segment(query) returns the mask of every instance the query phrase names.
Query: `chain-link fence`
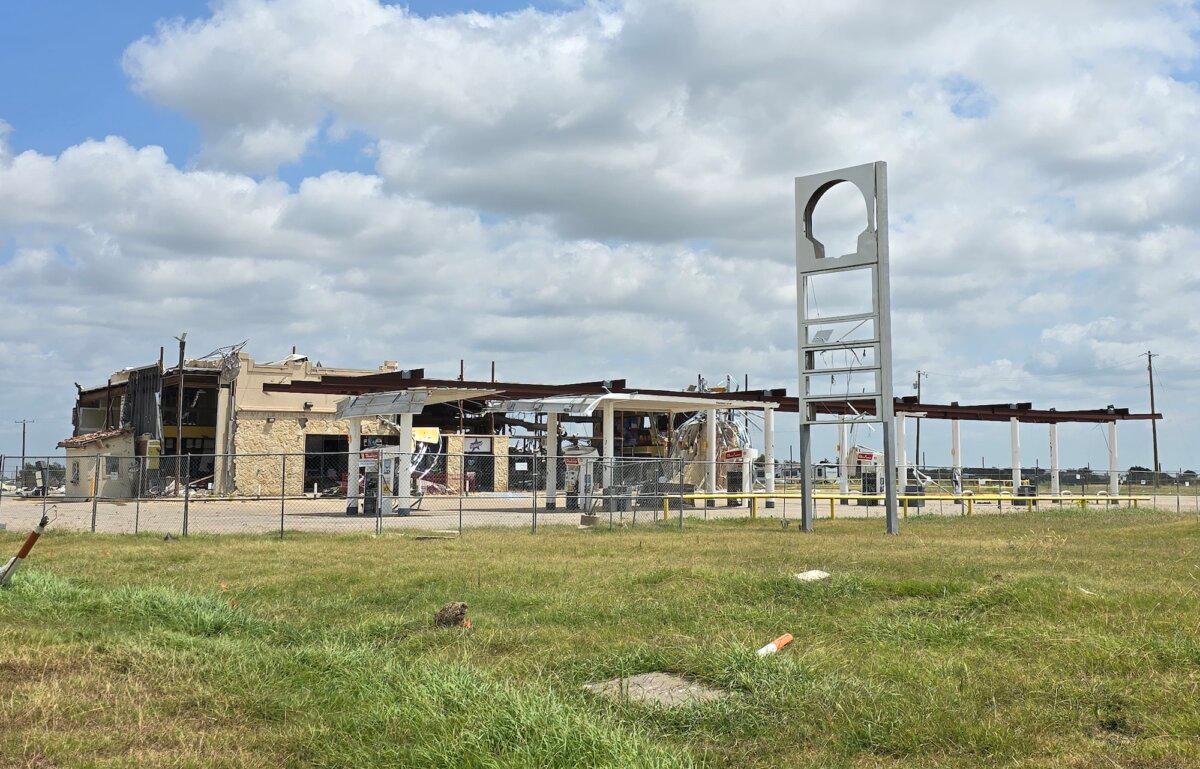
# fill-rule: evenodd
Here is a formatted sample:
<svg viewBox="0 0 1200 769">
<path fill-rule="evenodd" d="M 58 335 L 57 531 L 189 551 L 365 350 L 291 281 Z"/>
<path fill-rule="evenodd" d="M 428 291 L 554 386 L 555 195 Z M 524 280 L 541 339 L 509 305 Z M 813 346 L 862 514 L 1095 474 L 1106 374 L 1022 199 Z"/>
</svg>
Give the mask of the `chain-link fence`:
<svg viewBox="0 0 1200 769">
<path fill-rule="evenodd" d="M 487 454 L 401 453 L 394 446 L 363 449 L 355 459 L 346 453 L 199 455 L 147 457 L 71 454 L 46 457 L 0 457 L 0 523 L 11 529 L 26 529 L 45 509 L 59 528 L 118 533 L 255 533 L 285 536 L 290 532 L 373 533 L 399 530 L 432 537 L 471 528 L 564 526 L 602 528 L 641 526 L 684 527 L 690 521 L 729 518 L 796 519 L 800 513 L 800 466 L 776 461 L 773 475 L 774 497 L 753 500 L 733 495 L 766 493 L 770 474 L 762 461 L 687 461 L 675 458 L 620 458 L 605 460 L 592 454 L 556 457 L 530 453 Z M 957 515 L 964 513 L 963 497 L 979 498 L 971 507 L 977 513 L 1023 506 L 1086 503 L 1129 504 L 1200 513 L 1200 484 L 1194 472 L 1060 470 L 1056 487 L 1047 469 L 1023 468 L 1017 485 L 1007 468 L 907 467 L 903 487 L 909 513 Z M 872 466 L 815 465 L 816 517 L 870 517 L 883 515 L 881 471 Z M 920 499 L 958 494 L 959 499 Z"/>
</svg>

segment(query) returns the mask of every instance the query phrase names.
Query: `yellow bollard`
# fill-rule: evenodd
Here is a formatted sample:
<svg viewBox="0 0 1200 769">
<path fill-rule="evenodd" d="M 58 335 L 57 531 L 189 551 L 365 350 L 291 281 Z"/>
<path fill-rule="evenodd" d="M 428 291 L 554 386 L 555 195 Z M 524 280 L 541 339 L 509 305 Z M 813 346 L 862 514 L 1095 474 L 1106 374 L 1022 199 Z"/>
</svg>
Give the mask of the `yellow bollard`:
<svg viewBox="0 0 1200 769">
<path fill-rule="evenodd" d="M 973 512 L 973 497 L 966 497 L 966 514 L 970 516 Z"/>
<path fill-rule="evenodd" d="M 903 508 L 903 518 L 907 520 L 908 514 L 908 497 L 902 498 Z"/>
<path fill-rule="evenodd" d="M 829 500 L 830 506 L 830 520 L 834 520 L 836 516 L 835 517 L 836 500 L 832 496 Z"/>
<path fill-rule="evenodd" d="M 751 497 L 749 501 L 750 501 L 750 516 L 751 520 L 757 520 L 758 501 L 757 497 Z"/>
</svg>

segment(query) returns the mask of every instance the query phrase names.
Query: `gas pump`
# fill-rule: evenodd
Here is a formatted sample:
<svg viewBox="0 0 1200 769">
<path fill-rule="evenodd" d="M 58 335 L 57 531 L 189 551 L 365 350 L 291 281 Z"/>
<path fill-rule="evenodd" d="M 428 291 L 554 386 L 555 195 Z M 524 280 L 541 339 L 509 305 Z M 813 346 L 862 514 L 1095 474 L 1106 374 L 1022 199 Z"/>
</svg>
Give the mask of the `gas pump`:
<svg viewBox="0 0 1200 769">
<path fill-rule="evenodd" d="M 727 449 L 723 452 L 721 462 L 726 468 L 726 492 L 731 493 L 748 493 L 752 492 L 754 473 L 754 462 L 758 455 L 758 450 L 749 447 Z M 743 500 L 730 497 L 726 501 L 726 505 L 731 507 L 743 505 Z"/>
<path fill-rule="evenodd" d="M 880 460 L 880 454 L 873 452 L 859 450 L 856 454 L 859 466 L 862 495 L 877 495 L 882 494 L 885 487 L 884 480 L 884 464 Z M 879 505 L 880 501 L 876 499 L 861 499 L 857 502 L 862 505 L 873 506 Z"/>
<path fill-rule="evenodd" d="M 362 449 L 359 453 L 358 466 L 353 471 L 362 473 L 361 493 L 363 500 L 363 516 L 375 516 L 379 514 L 378 504 L 380 487 L 380 457 L 381 449 L 377 443 L 374 447 Z"/>
<path fill-rule="evenodd" d="M 565 449 L 563 453 L 565 470 L 564 486 L 566 501 L 566 508 L 570 510 L 579 510 L 589 513 L 594 503 L 593 494 L 595 483 L 595 470 L 599 454 L 594 447 L 574 447 Z"/>
</svg>

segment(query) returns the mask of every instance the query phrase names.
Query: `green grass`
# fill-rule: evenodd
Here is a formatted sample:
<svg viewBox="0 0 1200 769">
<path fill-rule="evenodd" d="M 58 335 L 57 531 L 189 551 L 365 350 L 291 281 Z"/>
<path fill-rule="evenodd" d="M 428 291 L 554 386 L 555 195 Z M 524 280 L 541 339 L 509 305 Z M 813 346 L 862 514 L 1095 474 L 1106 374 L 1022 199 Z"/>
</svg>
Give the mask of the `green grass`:
<svg viewBox="0 0 1200 769">
<path fill-rule="evenodd" d="M 1122 509 L 909 520 L 900 538 L 886 538 L 878 520 L 825 522 L 810 536 L 763 522 L 697 524 L 686 531 L 475 531 L 453 541 L 398 537 L 195 537 L 185 540 L 50 533 L 0 599 L 0 766 L 539 767 L 1200 766 L 1200 518 Z M 652 670 L 682 673 L 734 692 L 724 700 L 672 710 L 598 700 L 580 689 L 586 682 Z M 449 599 L 469 602 L 473 630 L 435 630 L 431 614 Z M 752 651 L 781 632 L 793 632 L 799 641 L 775 657 L 758 659 Z M 826 583 L 800 584 L 789 575 L 812 567 L 834 573 Z M 11 532 L 0 539 L 6 553 L 20 538 Z"/>
</svg>

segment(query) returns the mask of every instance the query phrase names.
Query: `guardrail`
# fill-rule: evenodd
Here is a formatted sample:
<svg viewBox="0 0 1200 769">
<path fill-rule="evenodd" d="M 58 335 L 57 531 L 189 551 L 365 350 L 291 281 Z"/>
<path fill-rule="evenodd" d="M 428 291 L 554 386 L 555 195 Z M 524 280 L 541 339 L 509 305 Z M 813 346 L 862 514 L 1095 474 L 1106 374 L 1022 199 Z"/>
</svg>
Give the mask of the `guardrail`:
<svg viewBox="0 0 1200 769">
<path fill-rule="evenodd" d="M 1005 500 L 1014 506 L 1025 506 L 1027 502 L 1035 505 L 1039 502 L 1076 503 L 1084 510 L 1089 502 L 1119 504 L 1123 501 L 1137 509 L 1139 502 L 1151 501 L 1151 496 L 1114 496 L 1105 494 L 1083 495 L 1040 495 L 1024 496 L 1008 494 L 986 494 L 964 493 L 960 494 L 927 494 L 916 495 L 904 494 L 896 495 L 904 518 L 908 518 L 909 501 L 951 501 L 964 505 L 963 515 L 972 515 L 975 502 L 996 502 L 999 508 Z M 690 501 L 743 499 L 750 501 L 750 519 L 757 519 L 758 500 L 791 499 L 803 499 L 803 493 L 773 492 L 744 492 L 740 493 L 688 493 L 671 497 Z M 810 496 L 815 501 L 830 501 L 830 519 L 836 519 L 836 503 L 840 501 L 860 500 L 881 501 L 886 498 L 881 494 L 834 494 L 817 492 Z M 663 499 L 664 515 L 668 509 L 668 498 Z"/>
</svg>

